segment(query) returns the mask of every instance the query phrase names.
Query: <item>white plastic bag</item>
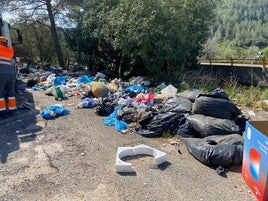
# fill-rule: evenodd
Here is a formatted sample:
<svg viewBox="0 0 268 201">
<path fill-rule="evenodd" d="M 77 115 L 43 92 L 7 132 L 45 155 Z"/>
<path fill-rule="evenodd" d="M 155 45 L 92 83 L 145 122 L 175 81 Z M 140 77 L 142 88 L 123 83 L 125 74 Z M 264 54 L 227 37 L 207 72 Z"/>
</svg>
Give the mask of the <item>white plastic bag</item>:
<svg viewBox="0 0 268 201">
<path fill-rule="evenodd" d="M 177 88 L 176 88 L 172 85 L 171 84 L 169 85 L 163 89 L 161 91 L 161 95 L 165 97 L 165 98 L 174 97 L 176 96 L 177 92 Z"/>
</svg>

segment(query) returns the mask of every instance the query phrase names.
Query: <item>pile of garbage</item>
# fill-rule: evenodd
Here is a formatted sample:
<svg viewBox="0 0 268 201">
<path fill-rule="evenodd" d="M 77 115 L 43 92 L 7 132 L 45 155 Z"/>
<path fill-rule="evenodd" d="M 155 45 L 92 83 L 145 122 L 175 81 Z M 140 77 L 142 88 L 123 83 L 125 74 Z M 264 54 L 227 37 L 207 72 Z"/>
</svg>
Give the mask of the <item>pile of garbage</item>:
<svg viewBox="0 0 268 201">
<path fill-rule="evenodd" d="M 189 89 L 178 93 L 178 89 L 171 84 L 167 85 L 163 83 L 157 86 L 152 86 L 151 82 L 142 77 L 134 77 L 126 81 L 115 79 L 110 80 L 104 73 L 98 73 L 94 76 L 82 75 L 78 77 L 62 76 L 50 73 L 28 81 L 27 86 L 32 88 L 32 90 L 44 90 L 45 94 L 50 96 L 54 96 L 56 100 L 61 101 L 71 96 L 75 96 L 78 98 L 77 109 L 94 109 L 97 115 L 105 117 L 104 121 L 104 125 L 109 126 L 114 126 L 118 132 L 139 134 L 144 137 L 160 137 L 167 133 L 171 135 L 176 136 L 184 141 L 189 152 L 198 160 L 204 164 L 213 167 L 229 167 L 233 165 L 241 165 L 243 156 L 243 133 L 245 129 L 245 125 L 249 118 L 243 114 L 239 108 L 231 101 L 226 93 L 220 87 L 209 92 L 204 92 L 198 89 Z M 42 112 L 42 116 L 47 119 L 52 119 L 59 116 L 72 113 L 65 109 L 59 104 L 47 108 Z"/>
</svg>

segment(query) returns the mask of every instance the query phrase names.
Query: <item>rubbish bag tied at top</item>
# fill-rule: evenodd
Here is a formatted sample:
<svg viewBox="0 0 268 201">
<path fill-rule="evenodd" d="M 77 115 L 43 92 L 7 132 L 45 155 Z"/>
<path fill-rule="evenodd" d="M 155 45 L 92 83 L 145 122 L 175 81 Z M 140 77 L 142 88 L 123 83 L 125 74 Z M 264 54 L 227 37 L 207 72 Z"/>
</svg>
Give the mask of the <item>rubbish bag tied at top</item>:
<svg viewBox="0 0 268 201">
<path fill-rule="evenodd" d="M 41 113 L 41 116 L 45 119 L 53 119 L 57 117 L 66 115 L 71 113 L 71 111 L 65 108 L 60 104 L 56 104 L 54 105 L 53 105 L 44 109 Z"/>
</svg>

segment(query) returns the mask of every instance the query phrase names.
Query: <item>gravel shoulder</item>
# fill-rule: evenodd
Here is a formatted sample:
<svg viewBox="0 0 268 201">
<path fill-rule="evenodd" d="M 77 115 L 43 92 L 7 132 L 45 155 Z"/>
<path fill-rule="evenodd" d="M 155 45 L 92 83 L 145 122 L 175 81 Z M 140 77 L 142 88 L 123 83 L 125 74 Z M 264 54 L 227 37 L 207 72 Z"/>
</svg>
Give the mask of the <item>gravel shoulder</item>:
<svg viewBox="0 0 268 201">
<path fill-rule="evenodd" d="M 175 148 L 169 141 L 179 139 L 155 138 L 146 138 L 133 134 L 121 134 L 112 127 L 106 127 L 103 123 L 104 118 L 96 115 L 93 109 L 74 109 L 79 100 L 75 97 L 71 97 L 61 102 L 55 101 L 53 97 L 46 96 L 43 91 L 32 91 L 27 98 L 34 103 L 31 109 L 20 109 L 16 116 L 0 120 L 0 152 L 1 156 L 0 171 L 0 200 L 24 201 L 28 200 L 49 201 L 67 201 L 71 200 L 104 201 L 146 200 L 155 201 L 172 200 L 191 201 L 195 200 L 242 201 L 251 201 L 256 199 L 242 179 L 240 166 L 232 167 L 224 176 L 219 176 L 214 169 L 202 164 L 191 156 L 182 141 L 178 141 L 181 148 L 181 154 L 177 152 Z M 157 167 L 152 156 L 143 156 L 127 157 L 126 161 L 131 162 L 135 170 L 135 174 L 117 174 L 115 167 L 115 160 L 118 147 L 132 147 L 143 144 L 167 153 L 167 162 Z M 51 120 L 44 120 L 40 114 L 43 109 L 58 102 L 71 110 L 71 114 Z M 266 114 L 259 118 L 268 119 Z"/>
</svg>

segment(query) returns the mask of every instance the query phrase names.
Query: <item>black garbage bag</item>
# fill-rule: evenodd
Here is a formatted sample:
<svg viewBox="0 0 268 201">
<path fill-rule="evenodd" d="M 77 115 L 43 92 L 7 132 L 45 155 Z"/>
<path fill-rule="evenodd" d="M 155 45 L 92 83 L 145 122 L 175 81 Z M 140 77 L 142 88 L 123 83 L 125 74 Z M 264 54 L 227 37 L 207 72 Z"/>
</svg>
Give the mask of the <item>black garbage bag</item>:
<svg viewBox="0 0 268 201">
<path fill-rule="evenodd" d="M 236 117 L 233 119 L 232 119 L 239 128 L 241 132 L 239 133 L 243 133 L 245 130 L 246 126 L 246 122 L 250 120 L 250 116 L 248 116 L 243 114 L 241 115 L 240 115 Z"/>
<path fill-rule="evenodd" d="M 199 94 L 199 96 L 205 96 L 209 97 L 218 98 L 222 99 L 229 100 L 229 98 L 226 92 L 221 88 L 218 88 L 214 89 L 214 90 L 203 94 Z"/>
<path fill-rule="evenodd" d="M 180 121 L 175 129 L 175 133 L 178 137 L 179 138 L 191 138 L 199 136 L 197 135 L 199 134 L 195 131 L 187 120 L 186 117 L 182 117 L 180 120 Z"/>
<path fill-rule="evenodd" d="M 138 123 L 142 125 L 137 131 L 137 133 L 144 137 L 157 137 L 162 136 L 163 133 L 169 131 L 170 133 L 174 133 L 175 128 L 176 128 L 180 121 L 180 119 L 184 117 L 184 115 L 179 113 L 168 112 L 166 113 L 152 113 L 150 114 L 146 117 L 142 118 L 140 122 Z M 147 126 L 146 124 L 147 122 Z"/>
<path fill-rule="evenodd" d="M 191 103 L 192 101 L 193 103 L 198 95 L 204 93 L 200 90 L 196 89 L 188 89 L 184 91 L 176 94 L 179 96 L 184 97 L 191 101 Z"/>
<path fill-rule="evenodd" d="M 217 98 L 200 95 L 196 98 L 196 99 L 194 103 L 193 102 L 192 112 L 197 114 L 201 114 L 217 118 L 226 119 L 231 119 L 237 116 L 242 114 L 242 113 L 238 107 L 232 102 L 229 100 L 228 100 L 221 98 Z"/>
<path fill-rule="evenodd" d="M 34 86 L 38 83 L 39 78 L 35 77 L 35 78 L 28 80 L 26 84 L 28 88 L 30 88 Z"/>
<path fill-rule="evenodd" d="M 163 104 L 162 104 L 158 110 L 160 112 L 169 112 L 186 113 L 190 113 L 192 109 L 192 102 L 186 98 L 185 97 L 181 97 L 177 96 L 175 97 L 171 97 L 165 100 Z"/>
<path fill-rule="evenodd" d="M 156 112 L 151 112 L 149 113 L 148 113 L 139 119 L 138 124 L 139 124 L 141 129 L 146 129 L 147 125 L 151 122 L 155 115 L 156 116 L 159 114 Z"/>
<path fill-rule="evenodd" d="M 193 129 L 198 133 L 199 137 L 205 137 L 213 135 L 225 135 L 233 133 L 243 134 L 243 129 L 234 122 L 236 121 L 225 119 L 216 118 L 199 114 L 195 114 L 193 115 L 188 115 L 186 116 L 187 120 Z"/>
<path fill-rule="evenodd" d="M 116 105 L 117 105 L 114 101 L 107 98 L 103 99 L 102 99 L 98 105 L 97 104 L 95 111 L 96 109 L 96 113 L 100 116 L 108 116 L 113 112 Z"/>
<path fill-rule="evenodd" d="M 229 134 L 231 135 L 217 136 L 209 136 L 202 139 L 198 138 L 186 138 L 184 139 L 187 148 L 190 153 L 199 161 L 209 166 L 214 167 L 222 166 L 223 167 L 229 167 L 233 165 L 241 165 L 243 157 L 243 137 L 238 134 Z"/>
</svg>

